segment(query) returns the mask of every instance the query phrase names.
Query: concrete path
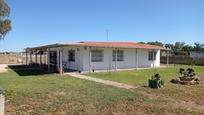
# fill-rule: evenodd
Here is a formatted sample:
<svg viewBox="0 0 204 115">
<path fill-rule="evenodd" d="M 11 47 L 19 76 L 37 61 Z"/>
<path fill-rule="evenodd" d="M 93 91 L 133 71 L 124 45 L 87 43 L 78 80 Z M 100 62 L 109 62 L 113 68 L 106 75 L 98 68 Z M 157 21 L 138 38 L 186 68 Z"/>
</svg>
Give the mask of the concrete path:
<svg viewBox="0 0 204 115">
<path fill-rule="evenodd" d="M 92 81 L 99 83 L 101 83 L 107 85 L 116 87 L 126 89 L 133 89 L 138 87 L 135 86 L 122 83 L 120 83 L 108 80 L 98 79 L 100 78 L 95 78 L 79 74 L 80 73 L 74 72 L 69 72 L 71 73 L 66 73 L 63 75 L 69 75 L 73 77 L 82 79 Z"/>
</svg>

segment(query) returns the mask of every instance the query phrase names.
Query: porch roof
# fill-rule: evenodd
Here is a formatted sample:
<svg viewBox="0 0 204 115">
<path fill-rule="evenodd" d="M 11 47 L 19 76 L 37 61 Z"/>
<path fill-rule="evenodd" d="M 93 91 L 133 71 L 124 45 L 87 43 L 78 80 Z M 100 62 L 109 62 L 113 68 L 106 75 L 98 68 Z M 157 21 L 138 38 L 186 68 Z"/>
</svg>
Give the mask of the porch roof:
<svg viewBox="0 0 204 115">
<path fill-rule="evenodd" d="M 136 49 L 134 48 L 141 49 L 160 49 L 165 50 L 165 48 L 163 47 L 158 46 L 154 45 L 142 44 L 143 43 L 129 42 L 78 42 L 74 43 L 60 43 L 47 45 L 41 46 L 30 48 L 26 48 L 26 50 L 40 50 L 50 48 L 54 48 L 68 46 L 77 46 L 84 47 L 82 46 L 91 47 L 96 47 L 111 48 L 131 48 L 132 50 L 132 48 Z"/>
</svg>

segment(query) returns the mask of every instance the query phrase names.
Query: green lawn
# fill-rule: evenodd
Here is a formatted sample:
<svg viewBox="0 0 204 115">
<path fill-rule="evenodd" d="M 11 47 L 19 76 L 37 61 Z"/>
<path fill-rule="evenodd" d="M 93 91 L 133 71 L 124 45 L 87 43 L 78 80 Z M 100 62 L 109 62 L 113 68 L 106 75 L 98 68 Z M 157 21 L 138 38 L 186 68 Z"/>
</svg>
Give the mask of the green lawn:
<svg viewBox="0 0 204 115">
<path fill-rule="evenodd" d="M 180 68 L 184 68 L 186 69 L 190 66 L 186 65 L 177 65 L 175 66 L 171 65 L 171 66 L 167 68 L 151 69 L 136 70 L 120 71 L 113 72 L 107 73 L 109 72 L 99 73 L 87 73 L 86 75 L 93 77 L 109 80 L 125 83 L 135 85 L 147 85 L 148 78 L 149 80 L 153 74 L 158 73 L 161 75 L 163 80 L 167 83 L 173 78 L 178 78 L 179 74 L 179 72 L 178 74 Z M 194 68 L 199 77 L 204 77 L 204 66 L 194 66 Z"/>
<path fill-rule="evenodd" d="M 204 114 L 204 85 L 190 86 L 185 86 L 172 84 L 167 81 L 171 77 L 167 77 L 177 75 L 172 72 L 177 70 L 171 69 L 159 69 L 165 75 L 169 75 L 164 78 L 166 79 L 167 85 L 165 88 L 157 90 L 142 86 L 138 88 L 133 90 L 128 90 L 107 86 L 100 84 L 96 83 L 73 78 L 69 76 L 60 76 L 56 74 L 49 74 L 45 72 L 38 70 L 32 69 L 22 70 L 26 66 L 16 67 L 9 71 L 8 73 L 0 74 L 0 86 L 7 91 L 6 100 L 6 114 L 108 114 L 163 114 Z M 110 74 L 105 73 L 95 74 L 95 73 L 90 75 L 97 75 L 97 77 L 104 76 L 110 76 L 110 79 L 113 79 L 117 74 L 120 79 L 115 80 L 132 84 L 145 84 L 146 80 L 144 78 L 149 78 L 147 72 L 149 71 L 150 76 L 154 70 L 139 70 L 141 71 L 136 71 L 114 72 Z M 196 71 L 201 75 L 204 75 L 203 67 L 197 67 Z M 128 78 L 123 81 L 121 77 L 124 75 Z M 138 76 L 145 76 L 142 78 L 134 78 Z"/>
<path fill-rule="evenodd" d="M 149 102 L 149 100 L 147 103 L 153 106 L 157 105 L 159 109 L 162 105 L 163 106 L 161 109 L 168 109 L 172 107 L 175 108 L 183 110 L 183 115 L 187 110 L 183 109 L 186 108 L 190 109 L 195 108 L 200 110 L 203 112 L 193 113 L 194 114 L 204 114 L 204 86 L 203 84 L 199 85 L 190 86 L 175 84 L 173 84 L 169 81 L 173 78 L 178 78 L 179 74 L 179 69 L 182 68 L 186 69 L 190 67 L 187 65 L 177 65 L 175 66 L 171 65 L 170 67 L 166 68 L 148 69 L 138 70 L 120 71 L 108 73 L 91 73 L 85 74 L 92 77 L 115 81 L 128 84 L 135 85 L 139 86 L 141 88 L 136 89 L 136 92 L 148 95 L 148 97 L 153 99 L 153 100 Z M 163 89 L 155 90 L 147 88 L 148 84 L 147 83 L 149 78 L 155 73 L 159 73 L 162 77 L 162 78 L 165 82 L 165 86 Z M 194 68 L 197 74 L 200 78 L 204 80 L 204 66 L 196 66 L 192 67 Z M 169 110 L 165 110 L 163 111 L 167 111 Z M 191 113 L 186 112 L 189 114 Z"/>
</svg>

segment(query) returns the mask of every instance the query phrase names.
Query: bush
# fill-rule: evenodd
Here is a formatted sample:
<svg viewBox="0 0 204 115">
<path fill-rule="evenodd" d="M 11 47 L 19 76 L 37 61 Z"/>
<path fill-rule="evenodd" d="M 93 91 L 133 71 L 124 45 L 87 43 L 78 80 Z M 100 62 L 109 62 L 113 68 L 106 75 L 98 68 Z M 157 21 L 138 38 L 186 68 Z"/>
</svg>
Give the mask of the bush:
<svg viewBox="0 0 204 115">
<path fill-rule="evenodd" d="M 196 75 L 194 69 L 190 68 L 189 68 L 186 70 L 182 68 L 180 68 L 179 74 L 180 72 L 180 77 L 192 77 Z"/>
</svg>

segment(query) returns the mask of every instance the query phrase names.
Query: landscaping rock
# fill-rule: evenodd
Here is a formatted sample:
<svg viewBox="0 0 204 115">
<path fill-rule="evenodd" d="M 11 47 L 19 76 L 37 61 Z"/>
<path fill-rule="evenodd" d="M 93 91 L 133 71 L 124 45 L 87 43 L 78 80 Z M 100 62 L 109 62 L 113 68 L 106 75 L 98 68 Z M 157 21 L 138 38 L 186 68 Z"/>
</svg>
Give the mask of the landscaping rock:
<svg viewBox="0 0 204 115">
<path fill-rule="evenodd" d="M 202 80 L 196 76 L 194 77 L 179 77 L 179 79 L 172 79 L 170 82 L 177 84 L 180 84 L 178 83 L 185 85 L 190 85 L 203 84 L 203 80 Z"/>
</svg>

